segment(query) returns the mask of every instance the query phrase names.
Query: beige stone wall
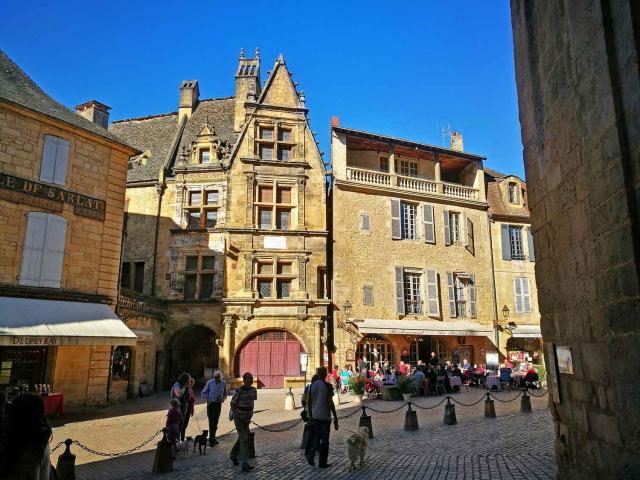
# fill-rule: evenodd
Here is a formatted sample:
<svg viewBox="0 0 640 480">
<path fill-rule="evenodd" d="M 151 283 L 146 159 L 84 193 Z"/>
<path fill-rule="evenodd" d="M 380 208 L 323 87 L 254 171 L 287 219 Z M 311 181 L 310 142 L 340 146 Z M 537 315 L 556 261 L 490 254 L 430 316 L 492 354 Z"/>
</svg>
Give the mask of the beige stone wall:
<svg viewBox="0 0 640 480">
<path fill-rule="evenodd" d="M 339 310 L 348 299 L 352 305 L 351 318 L 387 319 L 391 320 L 412 319 L 430 319 L 427 315 L 407 315 L 400 318 L 396 312 L 395 285 L 395 266 L 419 269 L 436 269 L 439 279 L 440 317 L 431 320 L 451 321 L 470 320 L 487 325 L 493 325 L 493 297 L 486 210 L 479 208 L 471 208 L 462 204 L 455 206 L 428 201 L 435 207 L 436 245 L 425 244 L 421 221 L 418 227 L 419 238 L 415 240 L 392 240 L 391 234 L 390 197 L 383 193 L 368 191 L 356 191 L 338 186 L 334 189 L 333 210 L 333 302 Z M 477 319 L 451 318 L 448 305 L 446 271 L 474 273 L 476 280 L 477 304 Z M 443 212 L 445 208 L 461 212 L 473 222 L 475 238 L 475 256 L 462 245 L 444 245 Z M 338 359 L 347 348 L 351 348 L 348 335 L 342 329 L 335 329 Z M 364 305 L 363 289 L 365 285 L 373 287 L 374 305 Z M 360 230 L 360 216 L 364 213 L 370 214 L 371 232 L 365 232 Z M 334 314 L 341 319 L 344 313 L 339 311 Z"/>
<path fill-rule="evenodd" d="M 66 247 L 62 275 L 61 288 L 86 293 L 106 295 L 114 298 L 117 292 L 117 283 L 128 154 L 111 146 L 104 141 L 49 119 L 13 108 L 0 105 L 0 161 L 3 172 L 39 182 L 44 135 L 54 135 L 68 140 L 70 144 L 68 171 L 65 189 L 92 196 L 106 201 L 106 217 L 104 222 L 75 215 L 71 205 L 65 203 L 62 213 L 55 213 L 68 220 Z M 27 212 L 48 211 L 42 208 L 0 199 L 0 282 L 17 286 L 20 272 Z"/>
</svg>

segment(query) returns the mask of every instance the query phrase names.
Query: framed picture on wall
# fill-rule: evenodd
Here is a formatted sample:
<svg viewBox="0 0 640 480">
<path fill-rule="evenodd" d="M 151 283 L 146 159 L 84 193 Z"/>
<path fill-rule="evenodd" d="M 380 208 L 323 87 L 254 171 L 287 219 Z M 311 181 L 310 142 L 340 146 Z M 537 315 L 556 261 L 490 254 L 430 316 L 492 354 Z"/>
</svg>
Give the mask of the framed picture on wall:
<svg viewBox="0 0 640 480">
<path fill-rule="evenodd" d="M 347 349 L 346 352 L 346 361 L 355 361 L 354 349 Z"/>
<path fill-rule="evenodd" d="M 559 384 L 559 379 L 558 366 L 555 353 L 555 345 L 552 343 L 544 343 L 544 351 L 547 362 L 547 386 L 550 394 L 554 402 L 560 404 L 561 402 L 561 398 Z"/>
<path fill-rule="evenodd" d="M 574 373 L 573 369 L 571 349 L 569 346 L 556 346 L 556 359 L 558 367 L 558 372 L 565 374 L 572 374 Z"/>
</svg>

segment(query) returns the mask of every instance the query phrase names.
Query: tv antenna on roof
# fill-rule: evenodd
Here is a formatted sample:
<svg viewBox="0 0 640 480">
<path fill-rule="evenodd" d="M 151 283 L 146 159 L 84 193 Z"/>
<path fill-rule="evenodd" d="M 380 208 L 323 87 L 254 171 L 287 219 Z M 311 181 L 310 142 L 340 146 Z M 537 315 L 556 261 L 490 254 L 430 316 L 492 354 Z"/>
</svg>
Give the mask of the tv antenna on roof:
<svg viewBox="0 0 640 480">
<path fill-rule="evenodd" d="M 450 146 L 451 140 L 450 142 L 451 137 L 454 132 L 451 127 L 450 124 L 447 124 L 447 127 L 440 127 L 442 138 L 443 146 L 447 148 L 449 144 Z M 449 136 L 449 142 L 447 143 L 445 138 Z"/>
</svg>

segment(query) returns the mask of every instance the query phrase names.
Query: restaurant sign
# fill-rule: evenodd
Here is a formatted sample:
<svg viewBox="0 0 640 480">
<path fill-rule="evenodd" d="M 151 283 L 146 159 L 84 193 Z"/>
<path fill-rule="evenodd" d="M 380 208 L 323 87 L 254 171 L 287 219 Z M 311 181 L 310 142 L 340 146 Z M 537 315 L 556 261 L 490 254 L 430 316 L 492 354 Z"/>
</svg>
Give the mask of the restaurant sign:
<svg viewBox="0 0 640 480">
<path fill-rule="evenodd" d="M 22 336 L 12 336 L 10 343 L 11 345 L 22 346 L 20 345 L 29 346 L 43 346 L 58 345 L 58 337 Z"/>
<path fill-rule="evenodd" d="M 475 332 L 467 330 L 440 330 L 432 329 L 426 328 L 428 329 L 390 329 L 384 333 L 394 334 L 409 335 L 431 335 L 454 336 L 468 336 L 479 335 L 483 336 L 487 334 L 484 332 Z"/>
<path fill-rule="evenodd" d="M 98 199 L 45 184 L 36 182 L 0 172 L 0 198 L 45 208 L 57 212 L 62 212 L 64 202 L 74 206 L 74 214 L 102 221 L 105 219 L 106 201 Z"/>
</svg>

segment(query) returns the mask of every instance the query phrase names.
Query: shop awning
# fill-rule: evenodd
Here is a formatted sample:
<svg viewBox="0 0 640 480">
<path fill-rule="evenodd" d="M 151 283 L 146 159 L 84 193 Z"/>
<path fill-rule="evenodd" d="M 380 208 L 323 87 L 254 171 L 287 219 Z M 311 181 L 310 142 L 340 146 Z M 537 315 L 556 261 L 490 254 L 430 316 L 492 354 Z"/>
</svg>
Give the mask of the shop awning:
<svg viewBox="0 0 640 480">
<path fill-rule="evenodd" d="M 540 325 L 518 325 L 517 327 L 513 328 L 512 332 L 514 338 L 540 338 L 542 337 Z"/>
<path fill-rule="evenodd" d="M 425 321 L 413 320 L 362 319 L 364 320 L 353 320 L 361 333 L 415 335 L 465 336 L 485 336 L 493 338 L 494 331 L 491 325 L 486 325 L 475 322 L 465 321 L 439 321 L 429 320 Z"/>
<path fill-rule="evenodd" d="M 103 304 L 7 297 L 0 297 L 0 345 L 5 346 L 114 345 L 135 345 L 136 336 L 115 314 L 108 305 Z"/>
</svg>

